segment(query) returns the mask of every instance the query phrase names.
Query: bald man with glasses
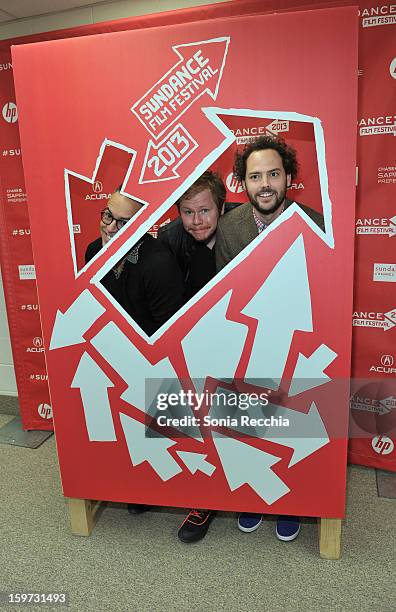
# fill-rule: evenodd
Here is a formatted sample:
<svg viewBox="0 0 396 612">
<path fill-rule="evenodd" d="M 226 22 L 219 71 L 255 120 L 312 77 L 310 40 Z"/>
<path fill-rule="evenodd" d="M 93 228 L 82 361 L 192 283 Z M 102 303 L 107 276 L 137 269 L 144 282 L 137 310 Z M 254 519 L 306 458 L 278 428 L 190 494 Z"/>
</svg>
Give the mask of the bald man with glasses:
<svg viewBox="0 0 396 612">
<path fill-rule="evenodd" d="M 180 307 L 183 303 L 185 290 L 181 272 L 173 255 L 165 246 L 148 234 L 145 234 L 124 257 L 105 275 L 101 282 L 107 290 L 147 335 L 150 336 L 166 322 Z M 86 250 L 85 261 L 90 261 L 141 208 L 142 204 L 121 193 L 120 187 L 111 196 L 107 203 L 107 207 L 101 212 L 100 231 L 100 237 L 90 244 Z"/>
</svg>

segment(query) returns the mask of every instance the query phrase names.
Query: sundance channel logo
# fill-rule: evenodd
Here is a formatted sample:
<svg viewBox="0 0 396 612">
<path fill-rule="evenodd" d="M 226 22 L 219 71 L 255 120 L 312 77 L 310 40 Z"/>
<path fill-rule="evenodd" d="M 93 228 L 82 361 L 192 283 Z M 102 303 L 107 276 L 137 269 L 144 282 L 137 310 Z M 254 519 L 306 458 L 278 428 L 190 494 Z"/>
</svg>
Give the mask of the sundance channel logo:
<svg viewBox="0 0 396 612">
<path fill-rule="evenodd" d="M 21 264 L 23 265 L 18 265 L 19 279 L 22 280 L 34 280 L 36 279 L 36 275 L 35 266 L 34 264 Z"/>
<path fill-rule="evenodd" d="M 396 4 L 385 4 L 381 5 L 375 5 L 371 7 L 365 8 L 358 12 L 361 18 L 361 23 L 363 28 L 380 26 L 396 24 Z"/>
<path fill-rule="evenodd" d="M 380 282 L 396 282 L 396 263 L 374 263 L 373 272 L 373 281 Z"/>
</svg>

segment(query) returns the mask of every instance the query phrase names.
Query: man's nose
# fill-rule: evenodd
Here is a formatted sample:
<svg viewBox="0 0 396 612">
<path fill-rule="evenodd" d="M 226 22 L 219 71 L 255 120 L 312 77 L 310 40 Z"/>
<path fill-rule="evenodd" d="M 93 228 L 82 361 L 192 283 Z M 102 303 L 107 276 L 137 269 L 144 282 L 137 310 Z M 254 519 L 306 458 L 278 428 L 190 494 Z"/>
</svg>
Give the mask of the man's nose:
<svg viewBox="0 0 396 612">
<path fill-rule="evenodd" d="M 195 225 L 199 225 L 203 222 L 202 221 L 201 215 L 197 212 L 196 211 L 193 215 L 193 224 Z"/>
<path fill-rule="evenodd" d="M 118 230 L 116 223 L 116 219 L 113 219 L 111 223 L 107 226 L 108 230 L 108 232 L 112 233 L 116 233 Z"/>
<path fill-rule="evenodd" d="M 261 187 L 263 187 L 265 188 L 270 186 L 270 183 L 269 178 L 265 173 L 261 178 Z"/>
</svg>

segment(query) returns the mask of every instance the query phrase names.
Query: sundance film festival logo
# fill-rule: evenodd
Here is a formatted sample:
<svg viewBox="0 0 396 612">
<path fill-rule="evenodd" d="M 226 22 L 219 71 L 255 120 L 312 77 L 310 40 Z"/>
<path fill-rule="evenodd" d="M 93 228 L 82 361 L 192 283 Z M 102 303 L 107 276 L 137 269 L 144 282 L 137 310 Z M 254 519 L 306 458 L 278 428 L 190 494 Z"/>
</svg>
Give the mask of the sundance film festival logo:
<svg viewBox="0 0 396 612">
<path fill-rule="evenodd" d="M 396 235 L 396 216 L 390 218 L 381 217 L 363 218 L 358 218 L 356 221 L 356 235 L 372 235 L 377 234 L 386 235 L 390 238 Z"/>
<path fill-rule="evenodd" d="M 389 134 L 396 135 L 396 115 L 389 115 L 387 116 L 379 116 L 373 117 L 361 118 L 358 123 L 360 136 L 379 135 Z"/>
<path fill-rule="evenodd" d="M 0 71 L 12 70 L 12 63 L 10 62 L 6 62 L 8 63 L 0 63 Z"/>
<path fill-rule="evenodd" d="M 353 326 L 364 327 L 370 327 L 381 328 L 385 331 L 388 331 L 396 326 L 396 308 L 392 310 L 385 313 L 364 311 L 355 311 L 353 314 Z"/>
<path fill-rule="evenodd" d="M 377 26 L 386 25 L 396 24 L 396 4 L 392 4 L 388 5 L 379 5 L 368 8 L 362 9 L 359 13 L 362 19 L 362 27 L 373 27 Z"/>
<path fill-rule="evenodd" d="M 254 126 L 250 127 L 238 128 L 232 131 L 236 138 L 236 145 L 242 145 L 253 142 L 258 138 L 263 135 L 269 134 L 271 135 L 289 131 L 289 121 L 281 120 L 275 120 L 266 126 Z"/>
<path fill-rule="evenodd" d="M 381 416 L 382 415 L 388 414 L 395 409 L 396 405 L 396 398 L 392 396 L 386 397 L 382 399 L 373 398 L 357 393 L 356 392 L 350 401 L 350 405 L 351 409 L 363 412 L 368 412 L 377 414 Z"/>
<path fill-rule="evenodd" d="M 35 280 L 36 278 L 35 265 L 31 264 L 26 264 L 22 265 L 18 266 L 19 275 L 19 279 L 22 280 Z"/>
<path fill-rule="evenodd" d="M 391 375 L 396 374 L 396 368 L 394 367 L 395 363 L 394 360 L 394 356 L 389 354 L 383 354 L 380 359 L 380 363 L 374 364 L 370 366 L 369 372 L 375 372 L 380 374 L 384 374 Z"/>
<path fill-rule="evenodd" d="M 14 123 L 17 121 L 18 117 L 18 112 L 16 104 L 12 102 L 8 102 L 3 106 L 2 113 L 3 117 L 6 122 L 10 123 Z"/>
<path fill-rule="evenodd" d="M 93 182 L 92 187 L 92 193 L 85 196 L 85 200 L 93 200 L 108 199 L 112 196 L 109 194 L 103 193 L 103 183 L 98 180 Z"/>
<path fill-rule="evenodd" d="M 382 282 L 396 282 L 396 264 L 392 263 L 388 264 L 389 263 L 374 263 L 373 276 L 373 281 Z"/>
</svg>

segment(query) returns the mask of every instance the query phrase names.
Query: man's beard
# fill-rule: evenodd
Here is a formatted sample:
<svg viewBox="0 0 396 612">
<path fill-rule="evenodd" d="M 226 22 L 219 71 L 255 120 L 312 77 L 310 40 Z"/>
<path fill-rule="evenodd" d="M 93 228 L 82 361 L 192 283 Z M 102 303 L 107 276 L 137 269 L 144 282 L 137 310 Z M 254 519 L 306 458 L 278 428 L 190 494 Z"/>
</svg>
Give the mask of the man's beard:
<svg viewBox="0 0 396 612">
<path fill-rule="evenodd" d="M 256 210 L 260 213 L 264 215 L 268 215 L 269 216 L 274 214 L 283 204 L 285 199 L 286 193 L 286 189 L 279 193 L 275 191 L 271 190 L 272 194 L 276 196 L 274 203 L 270 208 L 261 208 L 257 200 L 255 195 L 254 197 L 248 190 L 247 192 L 250 202 Z"/>
</svg>

